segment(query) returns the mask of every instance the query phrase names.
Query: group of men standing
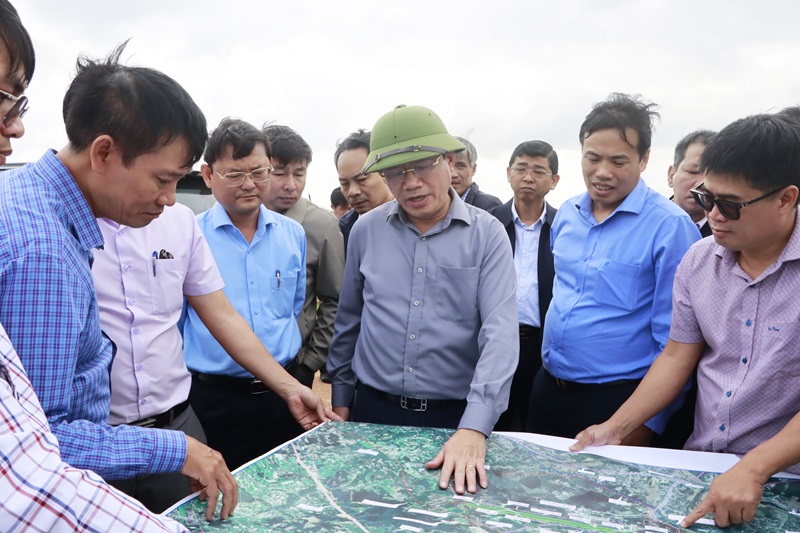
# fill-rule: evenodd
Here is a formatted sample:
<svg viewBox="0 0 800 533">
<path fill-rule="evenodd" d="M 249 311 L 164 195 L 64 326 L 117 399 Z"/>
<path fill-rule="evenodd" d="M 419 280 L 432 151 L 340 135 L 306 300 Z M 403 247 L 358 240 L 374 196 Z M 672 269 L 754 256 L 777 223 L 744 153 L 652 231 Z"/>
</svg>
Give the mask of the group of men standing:
<svg viewBox="0 0 800 533">
<path fill-rule="evenodd" d="M 453 428 L 453 435 L 426 467 L 440 470 L 439 485 L 463 493 L 488 487 L 485 440 L 496 429 L 578 437 L 574 449 L 605 443 L 647 444 L 671 436 L 691 449 L 739 453 L 743 461 L 719 477 L 684 525 L 712 511 L 720 526 L 753 519 L 762 485 L 771 474 L 800 464 L 798 405 L 793 388 L 799 309 L 793 297 L 800 251 L 796 217 L 800 176 L 800 123 L 789 113 L 748 117 L 715 133 L 696 131 L 679 142 L 667 177 L 675 197 L 664 199 L 641 180 L 650 152 L 655 105 L 616 92 L 592 108 L 578 132 L 586 191 L 555 210 L 544 197 L 559 184 L 558 155 L 546 141 L 524 141 L 511 154 L 506 176 L 515 196 L 504 205 L 475 184 L 477 152 L 467 139 L 452 136 L 432 109 L 400 105 L 380 118 L 370 132 L 358 130 L 339 142 L 334 159 L 342 192 L 352 209 L 338 219 L 302 198 L 312 150 L 293 129 L 226 118 L 208 136 L 202 112 L 178 83 L 158 71 L 119 65 L 120 46 L 106 61 L 82 60 L 63 102 L 69 144 L 0 179 L 0 397 L 4 495 L 0 517 L 69 531 L 94 510 L 92 527 L 181 529 L 79 469 L 90 469 L 158 512 L 192 489 L 202 489 L 210 519 L 222 491 L 222 519 L 233 513 L 239 495 L 231 470 L 327 419 Z M 20 137 L 34 63 L 33 46 L 12 5 L 0 0 L 0 154 L 10 155 L 10 139 Z M 197 217 L 174 201 L 176 184 L 202 156 L 201 175 L 218 203 Z M 318 369 L 330 373 L 333 409 L 328 411 L 309 387 Z M 30 501 L 48 500 L 47 513 L 31 511 Z M 685 395 L 696 407 L 674 417 Z"/>
</svg>

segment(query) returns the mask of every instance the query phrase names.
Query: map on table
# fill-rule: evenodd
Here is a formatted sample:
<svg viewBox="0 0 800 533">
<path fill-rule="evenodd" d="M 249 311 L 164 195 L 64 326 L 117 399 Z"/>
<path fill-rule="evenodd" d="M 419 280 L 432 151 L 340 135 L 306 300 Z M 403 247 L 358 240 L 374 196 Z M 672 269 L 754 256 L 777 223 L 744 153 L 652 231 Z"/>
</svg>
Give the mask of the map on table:
<svg viewBox="0 0 800 533">
<path fill-rule="evenodd" d="M 205 503 L 195 498 L 181 504 L 167 514 L 193 531 L 212 532 L 310 531 L 339 532 L 581 532 L 586 531 L 660 533 L 680 531 L 800 533 L 800 480 L 770 480 L 754 522 L 720 530 L 708 519 L 685 531 L 676 524 L 699 503 L 716 474 L 625 463 L 586 453 L 577 454 L 556 450 L 506 436 L 493 435 L 487 442 L 488 489 L 460 496 L 451 489 L 438 489 L 438 471 L 429 471 L 424 466 L 440 449 L 454 431 L 353 423 L 327 423 L 238 470 L 235 476 L 239 484 L 239 502 L 233 518 L 208 522 L 204 519 Z"/>
</svg>

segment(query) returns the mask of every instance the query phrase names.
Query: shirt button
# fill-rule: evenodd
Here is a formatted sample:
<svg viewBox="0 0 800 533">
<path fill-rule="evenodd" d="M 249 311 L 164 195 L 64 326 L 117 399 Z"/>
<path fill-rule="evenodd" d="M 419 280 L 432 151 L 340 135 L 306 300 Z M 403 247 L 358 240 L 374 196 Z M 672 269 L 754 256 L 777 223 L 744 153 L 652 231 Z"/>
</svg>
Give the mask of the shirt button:
<svg viewBox="0 0 800 533">
<path fill-rule="evenodd" d="M 727 396 L 725 397 L 730 397 L 732 395 L 732 391 L 728 390 L 730 391 L 726 391 L 725 395 Z"/>
<path fill-rule="evenodd" d="M 416 337 L 416 335 L 414 334 L 410 334 L 409 337 L 409 339 L 414 340 Z"/>
<path fill-rule="evenodd" d="M 135 303 L 135 299 L 128 299 L 128 304 L 130 305 L 134 305 Z"/>
<path fill-rule="evenodd" d="M 139 401 L 140 405 L 145 405 L 147 402 L 146 398 Z"/>
<path fill-rule="evenodd" d="M 125 271 L 129 271 L 131 269 L 130 265 L 126 265 L 128 264 L 124 265 L 123 270 Z"/>
<path fill-rule="evenodd" d="M 143 365 L 139 364 L 137 364 L 136 367 L 136 371 L 141 371 L 143 367 Z"/>
<path fill-rule="evenodd" d="M 421 238 L 422 241 L 425 241 L 426 239 L 425 235 L 424 237 L 423 235 Z"/>
<path fill-rule="evenodd" d="M 140 333 L 140 329 L 138 328 L 134 328 L 133 331 L 134 334 L 138 335 Z"/>
<path fill-rule="evenodd" d="M 748 319 L 745 321 L 745 325 L 749 327 L 750 325 L 751 327 L 752 323 L 750 319 Z"/>
<path fill-rule="evenodd" d="M 580 293 L 581 291 L 582 290 L 578 287 L 576 287 L 575 291 L 577 292 L 575 293 Z"/>
<path fill-rule="evenodd" d="M 121 230 L 117 232 L 118 237 L 119 236 L 122 236 L 124 232 L 124 230 Z"/>
<path fill-rule="evenodd" d="M 413 368 L 411 367 L 409 367 L 408 370 L 409 373 L 412 373 L 413 372 Z"/>
<path fill-rule="evenodd" d="M 413 303 L 414 306 L 418 306 L 420 305 L 420 301 L 416 300 Z"/>
<path fill-rule="evenodd" d="M 250 285 L 253 285 L 254 283 L 254 281 L 252 280 L 249 281 Z"/>
<path fill-rule="evenodd" d="M 418 267 L 416 271 L 418 272 L 416 273 L 421 273 L 423 272 L 423 268 L 419 267 Z"/>
<path fill-rule="evenodd" d="M 254 310 L 254 315 L 258 315 L 259 313 L 259 311 L 258 310 Z"/>
<path fill-rule="evenodd" d="M 745 364 L 749 361 L 748 360 L 745 356 L 742 360 L 742 363 Z"/>
<path fill-rule="evenodd" d="M 521 278 L 525 279 L 523 278 L 526 278 L 526 274 L 522 274 L 521 277 Z"/>
<path fill-rule="evenodd" d="M 723 424 L 724 425 L 720 425 L 719 428 L 720 431 L 725 431 L 725 425 Z"/>
<path fill-rule="evenodd" d="M 562 321 L 565 321 L 567 319 L 567 315 L 563 315 L 561 318 Z"/>
</svg>

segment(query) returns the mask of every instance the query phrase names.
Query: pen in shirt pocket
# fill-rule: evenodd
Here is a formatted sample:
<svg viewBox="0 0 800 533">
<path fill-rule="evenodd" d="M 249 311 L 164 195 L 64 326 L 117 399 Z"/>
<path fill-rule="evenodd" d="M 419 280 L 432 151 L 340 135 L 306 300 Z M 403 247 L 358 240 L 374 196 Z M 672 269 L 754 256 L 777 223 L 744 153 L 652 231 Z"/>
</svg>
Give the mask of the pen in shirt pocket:
<svg viewBox="0 0 800 533">
<path fill-rule="evenodd" d="M 152 256 L 152 262 L 153 276 L 156 277 L 156 262 L 158 258 L 158 253 L 155 251 L 153 251 Z"/>
<path fill-rule="evenodd" d="M 280 289 L 281 285 L 281 277 L 280 270 L 276 270 L 275 277 L 276 275 L 276 279 L 277 289 Z"/>
</svg>

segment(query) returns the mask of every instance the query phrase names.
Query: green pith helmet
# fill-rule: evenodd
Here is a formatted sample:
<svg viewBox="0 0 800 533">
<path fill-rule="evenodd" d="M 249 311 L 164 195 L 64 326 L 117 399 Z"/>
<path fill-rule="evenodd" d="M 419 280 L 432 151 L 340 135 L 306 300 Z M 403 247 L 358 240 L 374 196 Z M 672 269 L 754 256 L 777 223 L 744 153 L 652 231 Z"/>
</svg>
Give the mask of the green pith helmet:
<svg viewBox="0 0 800 533">
<path fill-rule="evenodd" d="M 364 174 L 381 171 L 450 152 L 457 152 L 465 149 L 464 145 L 448 133 L 441 119 L 432 111 L 424 107 L 399 105 L 392 111 L 384 115 L 376 122 L 371 134 L 370 151 L 363 170 Z"/>
</svg>

